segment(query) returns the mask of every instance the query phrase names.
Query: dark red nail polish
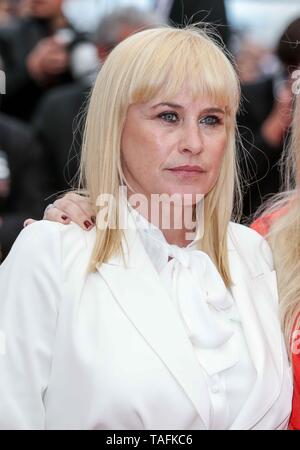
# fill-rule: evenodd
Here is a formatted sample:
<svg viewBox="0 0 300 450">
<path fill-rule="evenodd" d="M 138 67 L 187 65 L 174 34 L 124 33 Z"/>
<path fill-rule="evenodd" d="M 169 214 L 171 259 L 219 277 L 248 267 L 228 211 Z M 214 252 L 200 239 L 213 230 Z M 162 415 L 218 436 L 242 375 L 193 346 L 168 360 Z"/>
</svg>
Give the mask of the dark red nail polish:
<svg viewBox="0 0 300 450">
<path fill-rule="evenodd" d="M 88 229 L 93 225 L 88 221 L 85 221 L 84 224 L 85 228 Z"/>
<path fill-rule="evenodd" d="M 65 215 L 61 216 L 62 220 L 64 220 L 64 221 L 68 219 L 69 218 Z"/>
<path fill-rule="evenodd" d="M 93 216 L 91 218 L 92 223 L 95 224 L 96 222 L 96 218 L 97 217 Z"/>
</svg>

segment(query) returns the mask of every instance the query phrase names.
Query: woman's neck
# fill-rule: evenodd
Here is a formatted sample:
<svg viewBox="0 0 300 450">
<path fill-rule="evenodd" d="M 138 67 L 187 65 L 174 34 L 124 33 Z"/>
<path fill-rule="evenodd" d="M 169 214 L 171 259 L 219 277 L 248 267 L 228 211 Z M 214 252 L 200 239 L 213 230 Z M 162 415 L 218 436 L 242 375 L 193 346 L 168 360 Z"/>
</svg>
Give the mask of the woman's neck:
<svg viewBox="0 0 300 450">
<path fill-rule="evenodd" d="M 183 229 L 180 230 L 161 230 L 167 242 L 172 245 L 176 245 L 179 247 L 186 247 L 191 241 L 192 240 L 186 239 L 186 236 L 189 230 Z"/>
<path fill-rule="evenodd" d="M 196 228 L 196 224 L 194 215 L 195 205 L 182 205 L 180 204 L 174 205 L 174 202 L 164 201 L 153 201 L 153 198 L 149 199 L 145 197 L 145 201 L 141 202 L 141 196 L 138 197 L 128 194 L 128 200 L 132 207 L 149 222 L 161 230 L 167 242 L 172 245 L 176 245 L 180 247 L 186 247 L 192 240 L 192 234 Z"/>
</svg>

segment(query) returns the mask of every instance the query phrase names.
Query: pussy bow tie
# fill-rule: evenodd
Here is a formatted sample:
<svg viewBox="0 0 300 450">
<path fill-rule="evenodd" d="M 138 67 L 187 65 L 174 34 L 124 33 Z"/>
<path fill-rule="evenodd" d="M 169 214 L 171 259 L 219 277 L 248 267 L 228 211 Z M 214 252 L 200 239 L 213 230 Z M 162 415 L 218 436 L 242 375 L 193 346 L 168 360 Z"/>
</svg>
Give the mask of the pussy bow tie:
<svg viewBox="0 0 300 450">
<path fill-rule="evenodd" d="M 181 248 L 175 245 L 160 243 L 167 248 L 169 257 L 174 258 L 167 264 L 172 266 L 168 272 L 172 278 L 171 282 L 172 286 L 172 296 L 176 301 L 189 335 L 189 337 L 194 346 L 205 349 L 211 349 L 219 347 L 226 343 L 232 336 L 234 332 L 226 313 L 230 310 L 233 305 L 233 301 L 217 269 L 209 257 L 205 252 L 189 248 Z"/>
</svg>

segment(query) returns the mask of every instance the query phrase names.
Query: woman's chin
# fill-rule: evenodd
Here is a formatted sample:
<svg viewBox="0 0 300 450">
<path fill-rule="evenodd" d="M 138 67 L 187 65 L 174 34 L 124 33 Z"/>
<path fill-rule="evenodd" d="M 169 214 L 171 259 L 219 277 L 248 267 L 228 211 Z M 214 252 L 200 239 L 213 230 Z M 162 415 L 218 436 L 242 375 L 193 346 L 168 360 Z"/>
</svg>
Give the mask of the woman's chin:
<svg viewBox="0 0 300 450">
<path fill-rule="evenodd" d="M 202 191 L 200 190 L 184 188 L 186 189 L 178 189 L 165 189 L 165 191 L 157 193 L 151 196 L 153 201 L 158 201 L 162 203 L 171 203 L 176 204 L 179 206 L 189 206 L 194 205 L 200 202 L 204 198 L 205 194 L 200 192 Z"/>
<path fill-rule="evenodd" d="M 169 188 L 167 188 L 165 192 L 170 196 L 175 196 L 175 195 L 183 198 L 184 197 L 196 197 L 197 195 L 201 195 L 202 197 L 207 194 L 207 189 L 204 188 L 206 187 L 200 186 L 184 185 L 186 186 L 173 186 Z"/>
</svg>

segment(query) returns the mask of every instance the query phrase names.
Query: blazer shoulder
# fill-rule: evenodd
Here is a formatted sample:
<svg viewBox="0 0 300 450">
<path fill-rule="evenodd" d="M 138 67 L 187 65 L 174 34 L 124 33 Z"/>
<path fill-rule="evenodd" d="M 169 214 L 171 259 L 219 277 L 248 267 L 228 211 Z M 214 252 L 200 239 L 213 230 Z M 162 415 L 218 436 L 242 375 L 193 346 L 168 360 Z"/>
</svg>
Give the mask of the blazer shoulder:
<svg viewBox="0 0 300 450">
<path fill-rule="evenodd" d="M 17 238 L 10 252 L 10 258 L 15 255 L 24 260 L 29 260 L 41 264 L 50 262 L 59 258 L 63 261 L 65 259 L 74 261 L 78 255 L 88 252 L 91 253 L 93 239 L 91 235 L 88 238 L 88 233 L 94 233 L 82 230 L 79 226 L 72 223 L 69 225 L 65 225 L 55 222 L 43 220 L 34 223 L 23 229 Z"/>
<path fill-rule="evenodd" d="M 250 267 L 251 273 L 257 273 L 273 271 L 274 269 L 274 265 L 272 252 L 268 243 L 264 237 L 254 230 L 244 225 L 232 222 L 230 222 L 228 230 L 228 247 L 229 251 L 236 251 Z"/>
<path fill-rule="evenodd" d="M 0 267 L 0 287 L 8 286 L 12 287 L 18 278 L 19 287 L 30 285 L 31 292 L 25 298 L 30 298 L 33 290 L 43 289 L 43 292 L 50 292 L 50 297 L 54 299 L 53 303 L 58 308 L 62 299 L 65 295 L 66 285 L 73 298 L 77 295 L 86 278 L 88 265 L 93 247 L 93 236 L 88 234 L 93 232 L 85 231 L 75 224 L 65 225 L 48 221 L 39 221 L 28 226 L 20 233 L 8 255 Z"/>
<path fill-rule="evenodd" d="M 68 274 L 77 273 L 86 273 L 86 272 L 95 242 L 96 234 L 95 228 L 89 231 L 84 230 L 74 223 L 67 225 L 60 225 L 60 235 L 62 251 L 63 271 Z"/>
<path fill-rule="evenodd" d="M 57 223 L 46 221 L 38 221 L 24 228 L 19 234 L 9 254 L 8 258 L 17 254 L 21 258 L 35 259 L 42 260 L 45 256 L 51 249 L 53 251 L 57 246 L 59 239 L 59 224 Z"/>
</svg>

